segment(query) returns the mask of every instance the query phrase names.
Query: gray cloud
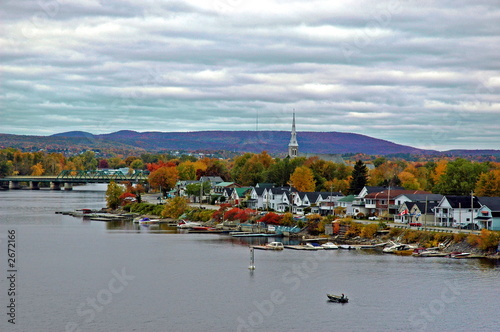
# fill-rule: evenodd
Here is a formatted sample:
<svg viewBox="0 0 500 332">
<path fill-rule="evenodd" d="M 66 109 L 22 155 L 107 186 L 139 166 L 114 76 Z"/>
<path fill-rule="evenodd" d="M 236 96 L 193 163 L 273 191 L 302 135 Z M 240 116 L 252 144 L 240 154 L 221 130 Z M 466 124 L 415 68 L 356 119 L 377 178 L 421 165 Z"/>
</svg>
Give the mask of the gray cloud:
<svg viewBox="0 0 500 332">
<path fill-rule="evenodd" d="M 257 113 L 261 130 L 289 130 L 292 109 L 297 111 L 297 127 L 299 131 L 350 131 L 417 147 L 443 150 L 453 148 L 499 148 L 500 82 L 500 9 L 495 1 L 410 1 L 406 0 L 368 1 L 245 1 L 241 0 L 177 1 L 111 1 L 44 0 L 38 1 L 7 1 L 2 4 L 0 45 L 1 71 L 1 133 L 46 135 L 69 130 L 85 130 L 96 134 L 125 129 L 144 131 L 241 130 L 255 130 Z"/>
</svg>

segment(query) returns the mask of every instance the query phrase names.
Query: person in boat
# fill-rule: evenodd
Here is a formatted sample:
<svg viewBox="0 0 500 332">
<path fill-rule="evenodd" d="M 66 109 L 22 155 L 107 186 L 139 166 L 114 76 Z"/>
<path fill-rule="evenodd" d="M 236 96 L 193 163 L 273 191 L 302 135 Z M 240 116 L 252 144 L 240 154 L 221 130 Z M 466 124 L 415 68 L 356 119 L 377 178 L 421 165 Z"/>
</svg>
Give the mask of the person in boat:
<svg viewBox="0 0 500 332">
<path fill-rule="evenodd" d="M 344 299 L 345 297 L 344 293 L 342 293 L 341 299 Z"/>
</svg>

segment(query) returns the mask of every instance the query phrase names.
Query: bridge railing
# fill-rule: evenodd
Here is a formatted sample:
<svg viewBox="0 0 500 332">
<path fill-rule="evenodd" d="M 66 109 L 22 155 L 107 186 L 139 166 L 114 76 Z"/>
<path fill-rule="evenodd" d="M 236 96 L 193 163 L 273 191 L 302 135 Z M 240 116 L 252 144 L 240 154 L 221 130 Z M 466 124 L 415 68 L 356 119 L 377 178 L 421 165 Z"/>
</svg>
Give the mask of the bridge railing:
<svg viewBox="0 0 500 332">
<path fill-rule="evenodd" d="M 105 170 L 93 170 L 89 171 L 85 170 L 63 170 L 57 177 L 58 180 L 84 180 L 96 180 L 119 181 L 131 181 L 146 180 L 149 174 L 149 171 L 136 170 L 130 174 L 125 174 L 121 171 Z"/>
</svg>

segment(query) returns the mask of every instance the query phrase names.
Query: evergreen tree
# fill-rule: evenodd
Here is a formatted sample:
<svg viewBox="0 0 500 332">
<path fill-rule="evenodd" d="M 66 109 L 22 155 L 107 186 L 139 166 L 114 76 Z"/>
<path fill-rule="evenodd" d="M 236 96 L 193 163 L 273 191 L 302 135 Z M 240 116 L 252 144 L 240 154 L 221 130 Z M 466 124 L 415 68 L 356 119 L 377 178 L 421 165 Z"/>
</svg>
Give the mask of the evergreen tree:
<svg viewBox="0 0 500 332">
<path fill-rule="evenodd" d="M 360 160 L 358 160 L 355 164 L 352 174 L 352 178 L 350 184 L 349 193 L 357 195 L 363 188 L 366 184 L 368 180 L 368 170 L 365 164 Z"/>
</svg>

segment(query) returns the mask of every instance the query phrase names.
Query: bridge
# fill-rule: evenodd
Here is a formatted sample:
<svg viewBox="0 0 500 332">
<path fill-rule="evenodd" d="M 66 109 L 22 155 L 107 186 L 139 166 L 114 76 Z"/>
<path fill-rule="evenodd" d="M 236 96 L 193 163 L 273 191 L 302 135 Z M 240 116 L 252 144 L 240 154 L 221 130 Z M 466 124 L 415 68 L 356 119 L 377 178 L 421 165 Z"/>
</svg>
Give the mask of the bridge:
<svg viewBox="0 0 500 332">
<path fill-rule="evenodd" d="M 21 189 L 21 183 L 27 183 L 29 188 L 30 189 L 35 190 L 40 189 L 40 183 L 44 183 L 49 184 L 50 189 L 55 190 L 61 190 L 61 186 L 63 186 L 65 190 L 72 190 L 73 184 L 100 183 L 107 183 L 114 182 L 118 183 L 122 182 L 141 183 L 147 182 L 149 172 L 137 170 L 130 174 L 125 174 L 120 171 L 106 170 L 76 171 L 78 170 L 65 170 L 56 176 L 8 176 L 0 179 L 0 186 L 9 188 L 10 189 Z"/>
</svg>

